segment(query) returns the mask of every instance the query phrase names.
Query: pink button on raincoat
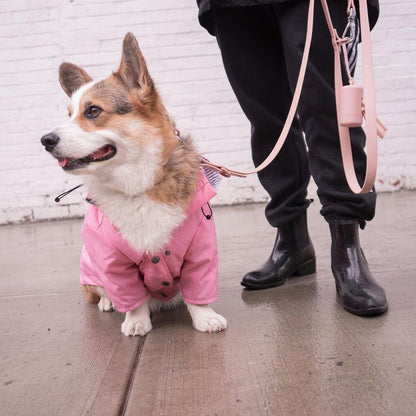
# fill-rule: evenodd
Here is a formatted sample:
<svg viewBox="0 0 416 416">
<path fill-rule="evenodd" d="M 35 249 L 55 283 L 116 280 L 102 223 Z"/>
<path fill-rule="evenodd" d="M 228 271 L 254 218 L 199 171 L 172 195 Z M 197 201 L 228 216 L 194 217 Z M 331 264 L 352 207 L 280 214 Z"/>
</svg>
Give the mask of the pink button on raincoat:
<svg viewBox="0 0 416 416">
<path fill-rule="evenodd" d="M 201 210 L 202 206 L 205 213 L 209 213 L 208 202 L 216 193 L 204 175 L 201 173 L 198 189 L 188 209 L 187 216 L 183 223 L 174 229 L 168 244 L 159 254 L 151 255 L 134 250 L 120 235 L 115 227 L 96 205 L 89 206 L 85 218 L 82 233 L 84 244 L 81 259 L 81 283 L 104 287 L 118 311 L 125 312 L 135 309 L 150 295 L 160 300 L 169 300 L 181 290 L 185 302 L 193 304 L 207 304 L 216 301 L 218 273 L 218 259 L 215 226 L 213 219 L 207 219 Z"/>
</svg>

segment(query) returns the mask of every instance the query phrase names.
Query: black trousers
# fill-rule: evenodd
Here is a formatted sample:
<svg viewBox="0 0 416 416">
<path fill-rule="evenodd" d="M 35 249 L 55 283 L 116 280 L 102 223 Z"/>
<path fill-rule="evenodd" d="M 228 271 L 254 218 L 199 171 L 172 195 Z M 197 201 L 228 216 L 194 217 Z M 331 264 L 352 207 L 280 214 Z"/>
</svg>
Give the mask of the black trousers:
<svg viewBox="0 0 416 416">
<path fill-rule="evenodd" d="M 308 184 L 312 175 L 318 187 L 318 195 L 322 206 L 321 213 L 327 221 L 339 219 L 358 219 L 362 226 L 375 215 L 376 192 L 358 196 L 351 192 L 345 178 L 342 163 L 337 124 L 333 79 L 333 50 L 329 33 L 319 0 L 315 6 L 315 23 L 312 43 L 306 76 L 298 110 L 298 118 L 294 120 L 289 136 L 279 155 L 269 167 L 259 173 L 260 182 L 272 199 L 266 209 L 266 216 L 271 225 L 275 227 L 292 220 L 308 207 L 309 202 L 306 198 Z M 217 8 L 213 10 L 213 26 L 228 78 L 243 111 L 251 123 L 251 141 L 253 162 L 257 166 L 266 158 L 275 144 L 285 121 L 297 80 L 305 40 L 307 16 L 309 1 L 300 0 L 263 6 Z M 361 128 L 350 129 L 358 179 L 364 181 L 366 157 L 364 152 L 365 136 Z M 345 2 L 337 0 L 328 0 L 334 25 L 341 35 L 346 24 Z"/>
</svg>

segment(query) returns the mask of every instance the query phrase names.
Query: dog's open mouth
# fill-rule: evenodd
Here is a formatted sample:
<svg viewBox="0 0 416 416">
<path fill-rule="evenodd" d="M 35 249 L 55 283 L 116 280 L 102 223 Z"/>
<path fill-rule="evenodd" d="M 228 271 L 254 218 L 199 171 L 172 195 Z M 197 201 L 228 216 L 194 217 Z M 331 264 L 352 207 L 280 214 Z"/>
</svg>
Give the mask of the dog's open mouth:
<svg viewBox="0 0 416 416">
<path fill-rule="evenodd" d="M 101 162 L 110 159 L 115 156 L 116 152 L 116 148 L 112 145 L 107 144 L 94 152 L 83 158 L 77 159 L 65 157 L 58 157 L 58 164 L 65 170 L 72 170 L 82 168 L 88 165 L 93 162 Z"/>
</svg>

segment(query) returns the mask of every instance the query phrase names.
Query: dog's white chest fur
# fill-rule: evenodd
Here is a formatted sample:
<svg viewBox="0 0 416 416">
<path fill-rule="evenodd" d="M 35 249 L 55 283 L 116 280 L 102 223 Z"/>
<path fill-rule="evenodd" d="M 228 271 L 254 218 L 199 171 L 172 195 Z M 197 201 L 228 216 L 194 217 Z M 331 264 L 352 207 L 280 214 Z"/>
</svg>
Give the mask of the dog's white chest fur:
<svg viewBox="0 0 416 416">
<path fill-rule="evenodd" d="M 145 194 L 134 197 L 130 197 L 123 195 L 108 199 L 108 194 L 105 200 L 98 203 L 100 208 L 108 217 L 117 228 L 124 239 L 136 250 L 151 253 L 156 253 L 163 249 L 169 241 L 170 236 L 174 229 L 183 222 L 186 215 L 183 209 L 179 206 L 172 204 L 167 204 L 155 201 Z"/>
</svg>

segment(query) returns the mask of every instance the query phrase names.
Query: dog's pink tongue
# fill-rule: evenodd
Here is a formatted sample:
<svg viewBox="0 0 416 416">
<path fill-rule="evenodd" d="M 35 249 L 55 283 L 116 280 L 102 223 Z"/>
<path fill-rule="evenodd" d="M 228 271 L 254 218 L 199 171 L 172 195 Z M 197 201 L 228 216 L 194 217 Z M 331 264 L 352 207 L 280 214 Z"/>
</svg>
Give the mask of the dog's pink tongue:
<svg viewBox="0 0 416 416">
<path fill-rule="evenodd" d="M 66 166 L 68 162 L 68 158 L 59 158 L 58 161 L 58 163 L 60 167 L 64 167 Z"/>
</svg>

